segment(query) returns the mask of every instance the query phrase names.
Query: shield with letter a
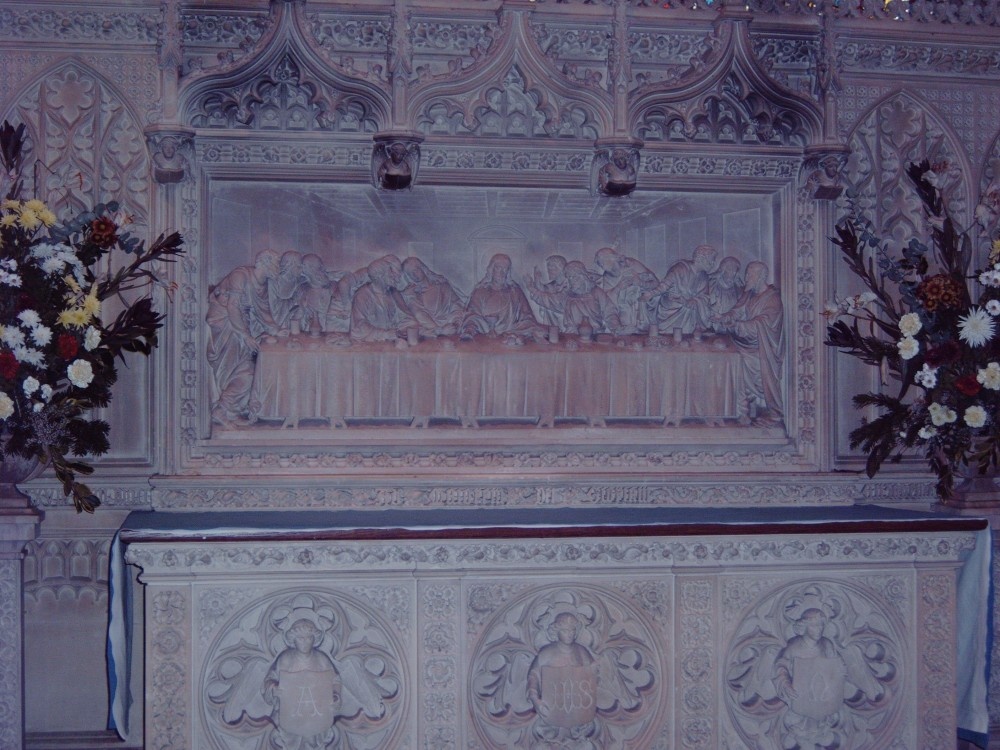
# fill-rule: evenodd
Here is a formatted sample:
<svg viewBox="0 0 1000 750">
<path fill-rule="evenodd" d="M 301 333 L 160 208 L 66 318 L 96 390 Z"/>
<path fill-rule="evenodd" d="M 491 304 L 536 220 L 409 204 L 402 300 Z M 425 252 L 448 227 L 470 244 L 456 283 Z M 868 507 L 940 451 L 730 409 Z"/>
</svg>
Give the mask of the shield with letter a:
<svg viewBox="0 0 1000 750">
<path fill-rule="evenodd" d="M 838 711 L 843 706 L 843 696 L 846 679 L 844 663 L 838 658 L 825 657 L 795 657 L 794 662 L 794 670 L 792 686 L 796 694 L 791 703 L 791 709 L 799 715 L 819 720 L 823 719 Z"/>
<path fill-rule="evenodd" d="M 545 721 L 550 725 L 567 728 L 575 727 L 593 721 L 596 715 L 596 693 L 597 689 L 595 671 L 592 666 L 544 666 L 541 671 L 542 679 L 542 698 L 549 707 L 550 711 Z"/>
<path fill-rule="evenodd" d="M 279 675 L 278 694 L 280 702 L 278 720 L 279 726 L 284 732 L 304 737 L 310 737 L 327 732 L 333 725 L 335 720 L 335 703 L 334 696 L 337 690 L 339 680 L 334 670 L 313 671 L 308 669 L 299 671 L 281 671 Z"/>
</svg>

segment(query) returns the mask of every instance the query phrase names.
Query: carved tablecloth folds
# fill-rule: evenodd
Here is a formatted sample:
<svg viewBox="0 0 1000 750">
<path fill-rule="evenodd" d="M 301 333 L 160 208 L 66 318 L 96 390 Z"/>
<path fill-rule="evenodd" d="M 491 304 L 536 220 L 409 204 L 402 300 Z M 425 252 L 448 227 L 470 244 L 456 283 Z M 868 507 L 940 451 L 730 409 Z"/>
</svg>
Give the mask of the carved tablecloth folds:
<svg viewBox="0 0 1000 750">
<path fill-rule="evenodd" d="M 984 672 L 990 535 L 985 520 L 857 506 L 787 510 L 567 509 L 448 511 L 131 514 L 119 535 L 113 575 L 123 575 L 125 560 L 141 568 L 145 605 L 145 734 L 148 747 L 230 750 L 277 748 L 767 748 L 812 747 L 920 749 L 953 747 L 956 726 L 986 732 Z M 111 649 L 115 669 L 123 669 L 125 616 L 120 600 L 113 607 Z"/>
<path fill-rule="evenodd" d="M 346 419 L 455 419 L 470 427 L 483 417 L 529 419 L 548 426 L 557 418 L 584 419 L 593 422 L 611 418 L 654 418 L 677 424 L 686 417 L 713 420 L 736 419 L 740 382 L 740 353 L 724 335 L 698 342 L 665 340 L 650 342 L 646 336 L 627 336 L 581 344 L 576 337 L 566 337 L 557 345 L 528 341 L 512 347 L 485 340 L 464 341 L 448 338 L 421 341 L 411 348 L 387 343 L 364 343 L 299 335 L 274 339 L 261 345 L 257 363 L 254 399 L 261 404 L 261 418 L 283 420 L 287 426 L 297 426 L 302 419 L 325 418 L 338 425 Z"/>
</svg>

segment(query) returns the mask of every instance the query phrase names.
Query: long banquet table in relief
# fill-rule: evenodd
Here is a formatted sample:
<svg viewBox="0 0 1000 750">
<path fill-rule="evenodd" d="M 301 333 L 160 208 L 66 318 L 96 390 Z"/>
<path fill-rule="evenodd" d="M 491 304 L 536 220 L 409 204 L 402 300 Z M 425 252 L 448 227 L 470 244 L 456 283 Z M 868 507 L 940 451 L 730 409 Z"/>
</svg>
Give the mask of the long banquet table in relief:
<svg viewBox="0 0 1000 750">
<path fill-rule="evenodd" d="M 692 418 L 711 420 L 736 418 L 740 386 L 740 354 L 726 336 L 699 341 L 650 340 L 640 335 L 581 343 L 576 337 L 565 337 L 557 344 L 530 341 L 514 347 L 500 339 L 459 340 L 448 338 L 421 341 L 414 346 L 352 342 L 344 338 L 328 340 L 301 335 L 268 340 L 259 347 L 254 392 L 264 418 L 281 420 L 291 427 L 304 419 L 448 418 L 469 421 L 488 417 L 536 420 L 545 425 L 562 418 L 596 421 L 618 418 L 653 418 L 675 423 Z"/>
</svg>

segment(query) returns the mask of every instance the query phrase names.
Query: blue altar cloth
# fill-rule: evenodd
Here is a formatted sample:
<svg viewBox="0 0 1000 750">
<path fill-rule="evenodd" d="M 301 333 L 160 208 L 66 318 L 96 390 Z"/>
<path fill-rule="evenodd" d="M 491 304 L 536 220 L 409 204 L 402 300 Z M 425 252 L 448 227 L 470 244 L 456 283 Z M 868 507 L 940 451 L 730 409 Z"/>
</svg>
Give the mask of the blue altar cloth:
<svg viewBox="0 0 1000 750">
<path fill-rule="evenodd" d="M 611 536 L 659 536 L 848 533 L 885 533 L 915 531 L 973 531 L 977 542 L 959 572 L 957 589 L 958 625 L 957 673 L 958 736 L 986 748 L 989 724 L 987 701 L 992 633 L 991 535 L 987 519 L 868 505 L 845 506 L 706 508 L 631 507 L 627 508 L 431 509 L 267 511 L 138 511 L 130 513 L 113 539 L 109 577 L 109 626 L 107 650 L 110 697 L 108 726 L 124 737 L 128 730 L 128 711 L 132 698 L 128 679 L 131 661 L 131 588 L 124 558 L 124 546 L 133 541 L 171 540 L 175 542 L 256 538 L 269 540 L 517 538 Z"/>
</svg>

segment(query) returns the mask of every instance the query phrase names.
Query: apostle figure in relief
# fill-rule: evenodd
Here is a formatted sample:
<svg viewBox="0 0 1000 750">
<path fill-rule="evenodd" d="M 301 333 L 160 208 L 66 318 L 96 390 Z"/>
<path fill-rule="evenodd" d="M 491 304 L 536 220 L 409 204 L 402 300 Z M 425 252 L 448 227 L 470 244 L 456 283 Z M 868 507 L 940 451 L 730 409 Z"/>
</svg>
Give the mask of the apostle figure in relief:
<svg viewBox="0 0 1000 750">
<path fill-rule="evenodd" d="M 593 723 L 597 714 L 597 691 L 598 675 L 596 661 L 588 649 L 577 641 L 581 628 L 579 617 L 571 612 L 561 612 L 553 620 L 547 631 L 551 642 L 540 649 L 529 667 L 527 678 L 527 695 L 539 719 L 533 730 L 537 748 L 562 747 L 564 743 L 585 738 L 593 733 Z"/>
<path fill-rule="evenodd" d="M 617 307 L 606 292 L 596 286 L 592 277 L 582 262 L 572 261 L 566 265 L 565 273 L 568 284 L 568 294 L 566 300 L 563 331 L 569 333 L 579 333 L 580 327 L 588 322 L 595 333 L 621 333 L 623 328 Z"/>
<path fill-rule="evenodd" d="M 536 267 L 533 276 L 526 281 L 527 292 L 532 301 L 540 308 L 541 312 L 542 323 L 546 325 L 554 325 L 561 328 L 562 324 L 568 286 L 565 274 L 567 259 L 561 255 L 551 255 L 546 258 L 545 263 L 548 281 L 543 281 L 540 270 Z"/>
<path fill-rule="evenodd" d="M 455 335 L 463 319 L 465 303 L 446 277 L 432 271 L 417 257 L 408 257 L 402 263 L 403 276 L 408 283 L 401 293 L 410 311 L 419 324 L 421 335 L 430 337 Z"/>
<path fill-rule="evenodd" d="M 739 277 L 741 266 L 740 260 L 733 256 L 726 256 L 719 264 L 718 269 L 709 275 L 709 290 L 710 326 L 718 331 L 722 331 L 717 319 L 729 312 L 735 307 L 745 289 Z"/>
<path fill-rule="evenodd" d="M 649 320 L 643 296 L 656 288 L 658 281 L 656 275 L 638 259 L 628 257 L 609 247 L 596 251 L 595 260 L 597 267 L 598 286 L 605 291 L 617 307 L 624 332 L 635 333 L 648 330 Z"/>
<path fill-rule="evenodd" d="M 301 275 L 303 280 L 300 305 L 301 328 L 303 332 L 326 332 L 328 312 L 331 306 L 336 284 L 329 276 L 321 258 L 314 254 L 308 254 L 302 257 Z"/>
<path fill-rule="evenodd" d="M 271 718 L 277 729 L 274 738 L 282 750 L 318 750 L 329 747 L 336 737 L 335 723 L 341 696 L 341 679 L 330 657 L 318 648 L 324 634 L 312 620 L 303 618 L 296 621 L 286 630 L 285 639 L 289 646 L 276 657 L 265 678 L 263 689 L 264 698 L 273 708 Z"/>
<path fill-rule="evenodd" d="M 268 298 L 268 284 L 278 275 L 279 255 L 272 250 L 262 250 L 256 257 L 253 267 L 243 266 L 235 268 L 217 284 L 210 288 L 206 321 L 208 328 L 207 358 L 212 371 L 212 423 L 222 426 L 230 426 L 236 423 L 255 421 L 260 406 L 252 397 L 256 355 L 260 337 L 277 333 L 277 325 L 271 316 Z"/>
<path fill-rule="evenodd" d="M 351 338 L 368 342 L 391 341 L 406 337 L 407 330 L 419 327 L 399 290 L 402 280 L 402 264 L 396 256 L 388 255 L 372 262 L 367 268 L 369 281 L 358 288 L 352 300 L 349 333 Z"/>
<path fill-rule="evenodd" d="M 741 423 L 769 426 L 783 423 L 784 415 L 781 375 L 784 354 L 783 307 L 779 291 L 772 285 L 767 283 L 768 268 L 763 262 L 755 261 L 747 265 L 744 291 L 737 305 L 728 313 L 718 318 L 724 327 L 732 331 L 733 339 L 741 355 L 741 370 L 742 392 L 737 411 Z"/>
<path fill-rule="evenodd" d="M 695 250 L 691 259 L 682 259 L 671 266 L 657 287 L 650 295 L 650 319 L 663 331 L 680 330 L 682 334 L 689 335 L 708 328 L 711 314 L 709 296 L 709 276 L 715 269 L 717 252 L 711 245 L 700 245 Z"/>
<path fill-rule="evenodd" d="M 499 253 L 492 256 L 484 275 L 473 291 L 467 306 L 461 328 L 461 338 L 469 339 L 478 334 L 519 338 L 523 336 L 542 336 L 542 329 L 535 317 L 524 291 L 512 278 L 512 260 L 505 254 Z"/>
<path fill-rule="evenodd" d="M 281 255 L 279 266 L 279 272 L 268 286 L 268 296 L 272 316 L 281 331 L 287 331 L 290 327 L 292 319 L 298 319 L 300 312 L 299 308 L 302 282 L 302 255 L 296 251 L 287 251 Z"/>
</svg>

